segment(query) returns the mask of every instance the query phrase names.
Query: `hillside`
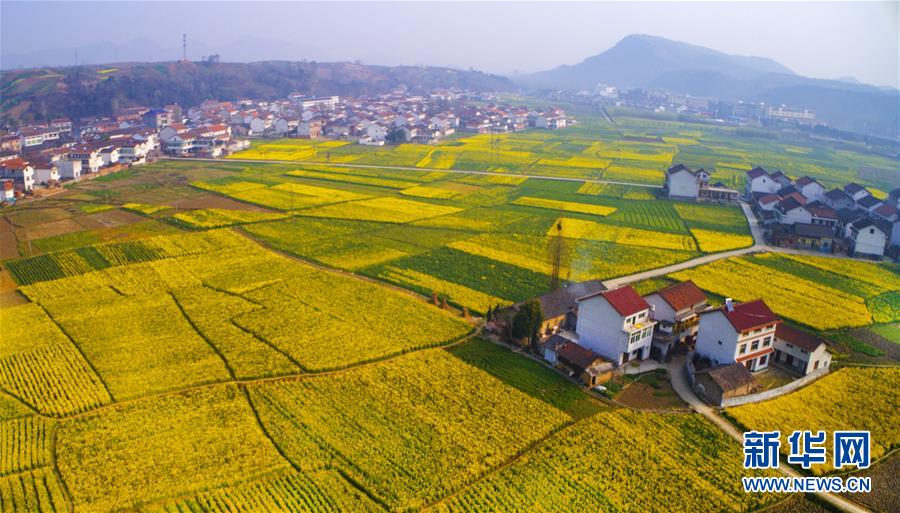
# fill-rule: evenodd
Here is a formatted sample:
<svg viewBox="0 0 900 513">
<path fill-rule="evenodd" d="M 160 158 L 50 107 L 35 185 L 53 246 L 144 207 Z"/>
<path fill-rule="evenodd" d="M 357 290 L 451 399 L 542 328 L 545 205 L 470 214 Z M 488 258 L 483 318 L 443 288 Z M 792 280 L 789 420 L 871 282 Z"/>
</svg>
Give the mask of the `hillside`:
<svg viewBox="0 0 900 513">
<path fill-rule="evenodd" d="M 843 80 L 823 80 L 800 76 L 773 60 L 765 58 L 729 55 L 715 50 L 653 36 L 630 35 L 609 49 L 574 65 L 566 65 L 518 78 L 519 84 L 531 88 L 593 89 L 599 82 L 625 88 L 643 88 L 703 96 L 712 96 L 727 100 L 761 101 L 772 104 L 787 104 L 797 107 L 813 109 L 823 121 L 836 128 L 891 137 L 896 136 L 900 130 L 900 95 L 896 89 L 890 90 Z"/>
<path fill-rule="evenodd" d="M 173 103 L 185 106 L 196 105 L 206 99 L 236 100 L 242 98 L 277 99 L 296 90 L 312 95 L 325 94 L 358 95 L 383 93 L 402 84 L 415 91 L 455 87 L 478 91 L 506 91 L 513 87 L 507 78 L 474 71 L 465 71 L 446 68 L 402 66 L 396 67 L 363 65 L 343 62 L 333 63 L 266 61 L 250 63 L 150 63 L 34 69 L 4 72 L 0 84 L 0 114 L 4 125 L 14 125 L 60 116 L 75 118 L 91 115 L 106 115 L 118 108 L 134 104 L 156 106 Z"/>
</svg>

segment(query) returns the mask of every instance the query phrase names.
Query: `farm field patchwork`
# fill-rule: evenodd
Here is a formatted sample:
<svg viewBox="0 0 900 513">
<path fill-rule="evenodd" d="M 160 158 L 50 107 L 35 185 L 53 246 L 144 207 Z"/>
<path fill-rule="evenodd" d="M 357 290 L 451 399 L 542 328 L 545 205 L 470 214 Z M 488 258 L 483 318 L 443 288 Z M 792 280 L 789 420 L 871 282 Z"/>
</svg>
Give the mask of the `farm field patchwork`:
<svg viewBox="0 0 900 513">
<path fill-rule="evenodd" d="M 345 380 L 310 378 L 251 387 L 251 396 L 263 422 L 290 460 L 301 469 L 314 468 L 325 463 L 341 468 L 395 510 L 402 511 L 420 507 L 449 493 L 514 456 L 519 451 L 569 421 L 570 417 L 547 403 L 503 384 L 500 380 L 442 351 L 426 351 L 352 371 Z"/>
<path fill-rule="evenodd" d="M 779 500 L 778 496 L 746 494 L 740 486 L 741 477 L 753 472 L 743 469 L 740 446 L 699 415 L 639 413 L 623 409 L 596 414 L 552 436 L 549 440 L 508 467 L 427 510 L 437 512 L 545 511 L 562 513 L 575 510 L 664 512 L 675 511 L 745 511 L 759 508 Z M 666 493 L 659 493 L 657 487 L 660 482 L 668 483 Z"/>
<path fill-rule="evenodd" d="M 857 295 L 858 290 L 827 273 L 815 276 L 801 271 L 815 271 L 815 267 L 802 265 L 799 270 L 781 263 L 783 256 L 776 254 L 764 254 L 757 256 L 726 259 L 670 274 L 670 277 L 680 281 L 693 280 L 700 288 L 724 297 L 732 297 L 739 301 L 748 301 L 761 298 L 778 314 L 816 329 L 823 330 L 869 325 L 874 318 L 866 305 L 866 297 Z M 878 264 L 865 264 L 877 268 Z"/>
<path fill-rule="evenodd" d="M 572 129 L 485 136 L 462 135 L 435 145 L 364 147 L 337 141 L 255 141 L 248 158 L 284 160 L 284 164 L 166 161 L 79 183 L 53 197 L 3 211 L 3 252 L 0 369 L 0 511 L 254 512 L 261 511 L 573 511 L 753 511 L 782 498 L 743 494 L 740 446 L 696 414 L 657 414 L 610 407 L 542 364 L 472 334 L 475 323 L 455 307 L 477 314 L 549 291 L 549 243 L 558 219 L 566 230 L 561 276 L 567 282 L 618 277 L 753 243 L 740 208 L 660 200 L 656 188 L 583 181 L 603 178 L 658 185 L 667 164 L 683 160 L 692 167 L 716 165 L 715 178 L 734 186 L 752 163 L 823 177 L 823 182 L 856 181 L 888 191 L 883 160 L 794 144 L 787 152 L 778 141 L 738 136 L 721 127 L 622 117 L 614 128 L 585 114 Z M 672 275 L 692 279 L 712 295 L 749 299 L 763 296 L 784 319 L 856 336 L 883 355 L 854 361 L 891 364 L 900 313 L 900 275 L 896 266 L 804 255 L 765 254 L 725 260 Z M 746 422 L 831 430 L 844 418 L 871 429 L 880 455 L 895 447 L 896 369 L 844 369 L 784 398 L 777 417 L 746 408 Z M 410 170 L 335 166 L 326 162 L 418 167 Z M 647 288 L 669 284 L 672 276 L 646 282 Z M 573 181 L 552 181 L 529 175 L 570 177 Z M 432 293 L 452 308 L 430 305 Z M 454 167 L 486 174 L 449 173 Z"/>
<path fill-rule="evenodd" d="M 830 438 L 833 430 L 867 430 L 871 432 L 871 456 L 873 462 L 900 443 L 900 436 L 895 428 L 900 421 L 896 407 L 900 398 L 900 371 L 896 368 L 845 368 L 834 372 L 795 392 L 768 401 L 744 405 L 728 409 L 727 413 L 744 427 L 761 431 L 781 430 L 782 436 L 782 450 L 788 450 L 787 436 L 795 430 L 826 431 L 829 436 L 828 451 L 829 463 L 824 465 L 813 465 L 811 469 L 815 474 L 822 474 L 834 470 L 831 464 L 832 456 Z"/>
</svg>

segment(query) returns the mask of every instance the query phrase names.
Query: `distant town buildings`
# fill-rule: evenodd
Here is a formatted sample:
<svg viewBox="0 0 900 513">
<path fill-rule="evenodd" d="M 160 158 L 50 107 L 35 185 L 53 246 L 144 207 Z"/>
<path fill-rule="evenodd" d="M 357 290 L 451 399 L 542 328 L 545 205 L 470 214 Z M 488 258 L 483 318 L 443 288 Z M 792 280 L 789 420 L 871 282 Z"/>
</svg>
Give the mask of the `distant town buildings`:
<svg viewBox="0 0 900 513">
<path fill-rule="evenodd" d="M 828 190 L 816 179 L 806 176 L 793 180 L 780 171 L 770 172 L 761 167 L 755 167 L 746 173 L 743 196 L 749 202 L 765 229 L 767 238 L 778 246 L 876 258 L 900 253 L 900 188 L 893 189 L 884 200 L 877 199 L 867 188 L 855 183 L 846 184 L 842 187 Z"/>
</svg>

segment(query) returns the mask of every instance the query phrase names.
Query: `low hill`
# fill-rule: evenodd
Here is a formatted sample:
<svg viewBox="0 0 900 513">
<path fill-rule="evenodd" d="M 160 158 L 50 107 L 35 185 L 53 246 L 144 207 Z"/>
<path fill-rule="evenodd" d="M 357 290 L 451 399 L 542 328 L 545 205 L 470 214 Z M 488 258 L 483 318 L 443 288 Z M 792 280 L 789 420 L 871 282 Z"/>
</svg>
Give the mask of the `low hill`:
<svg viewBox="0 0 900 513">
<path fill-rule="evenodd" d="M 342 62 L 333 63 L 267 61 L 250 63 L 130 63 L 100 66 L 85 66 L 4 71 L 0 82 L 0 115 L 3 125 L 15 125 L 62 116 L 75 119 L 83 116 L 111 114 L 115 109 L 132 105 L 159 106 L 172 103 L 188 106 L 197 105 L 206 99 L 235 100 L 243 98 L 276 99 L 296 91 L 314 95 L 324 94 L 359 95 L 383 93 L 403 84 L 412 91 L 424 92 L 436 88 L 456 87 L 477 91 L 508 91 L 513 87 L 507 78 L 480 72 L 436 67 L 398 66 L 394 67 L 366 65 Z"/>
<path fill-rule="evenodd" d="M 710 96 L 727 100 L 761 101 L 771 104 L 783 104 L 815 110 L 819 118 L 831 126 L 847 130 L 893 137 L 900 131 L 900 95 L 896 89 L 884 89 L 847 80 L 830 80 L 814 79 L 798 75 L 776 61 L 766 58 L 730 55 L 708 48 L 646 35 L 630 35 L 609 49 L 574 65 L 564 65 L 550 70 L 516 78 L 521 85 L 537 89 L 593 89 L 599 82 L 623 88 L 641 88 L 702 96 Z"/>
</svg>

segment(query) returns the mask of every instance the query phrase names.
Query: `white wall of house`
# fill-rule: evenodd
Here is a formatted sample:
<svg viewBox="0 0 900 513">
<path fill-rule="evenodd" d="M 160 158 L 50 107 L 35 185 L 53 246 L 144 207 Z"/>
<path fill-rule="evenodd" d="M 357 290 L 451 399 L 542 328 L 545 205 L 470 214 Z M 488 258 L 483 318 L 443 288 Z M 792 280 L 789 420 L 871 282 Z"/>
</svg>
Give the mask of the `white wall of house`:
<svg viewBox="0 0 900 513">
<path fill-rule="evenodd" d="M 768 176 L 760 176 L 754 179 L 747 178 L 745 189 L 745 191 L 748 195 L 752 193 L 773 193 L 782 187 L 778 181 L 772 179 Z"/>
<path fill-rule="evenodd" d="M 891 244 L 893 245 L 900 246 L 900 221 L 895 221 L 892 226 L 891 239 Z"/>
<path fill-rule="evenodd" d="M 654 293 L 644 297 L 644 298 L 649 304 L 653 306 L 653 316 L 657 321 L 662 320 L 674 323 L 676 313 L 668 303 L 658 294 Z"/>
<path fill-rule="evenodd" d="M 736 346 L 738 334 L 725 316 L 720 310 L 701 315 L 700 325 L 695 346 L 696 353 L 711 360 L 714 365 L 735 363 Z"/>
<path fill-rule="evenodd" d="M 57 169 L 55 166 L 51 166 L 48 168 L 35 168 L 35 179 L 36 183 L 41 184 L 45 184 L 51 181 L 59 181 L 59 174 Z"/>
<path fill-rule="evenodd" d="M 697 198 L 699 193 L 699 183 L 695 175 L 686 170 L 681 170 L 675 173 L 668 173 L 666 179 L 669 197 Z"/>
<path fill-rule="evenodd" d="M 853 247 L 854 253 L 879 256 L 883 256 L 887 240 L 887 235 L 883 233 L 880 229 L 874 226 L 869 226 L 859 230 L 853 230 L 853 236 L 854 245 Z"/>
<path fill-rule="evenodd" d="M 801 193 L 810 201 L 820 201 L 824 199 L 825 190 L 823 186 L 817 182 L 811 182 L 799 188 Z"/>
<path fill-rule="evenodd" d="M 811 223 L 812 219 L 812 215 L 809 211 L 802 207 L 799 207 L 779 215 L 782 224 L 791 225 L 797 223 Z"/>
<path fill-rule="evenodd" d="M 71 180 L 79 179 L 81 175 L 82 165 L 81 160 L 76 160 L 60 159 L 56 164 L 60 178 L 63 179 L 73 179 Z"/>
<path fill-rule="evenodd" d="M 634 317 L 639 317 L 645 326 L 636 340 L 629 342 L 629 332 L 625 331 L 626 326 L 631 326 L 601 295 L 579 302 L 579 313 L 576 326 L 580 344 L 620 365 L 624 362 L 623 353 L 629 353 L 629 360 L 636 359 L 645 359 L 649 357 L 654 323 L 648 322 L 649 316 L 649 309 L 636 313 Z"/>
<path fill-rule="evenodd" d="M 778 351 L 782 354 L 773 357 L 778 364 L 790 366 L 797 370 L 801 375 L 805 375 L 816 370 L 829 367 L 831 362 L 832 357 L 825 344 L 821 344 L 816 350 L 810 353 L 804 349 L 794 345 L 787 341 L 776 337 L 774 347 Z M 791 363 L 787 363 L 787 355 L 792 356 Z"/>
</svg>

